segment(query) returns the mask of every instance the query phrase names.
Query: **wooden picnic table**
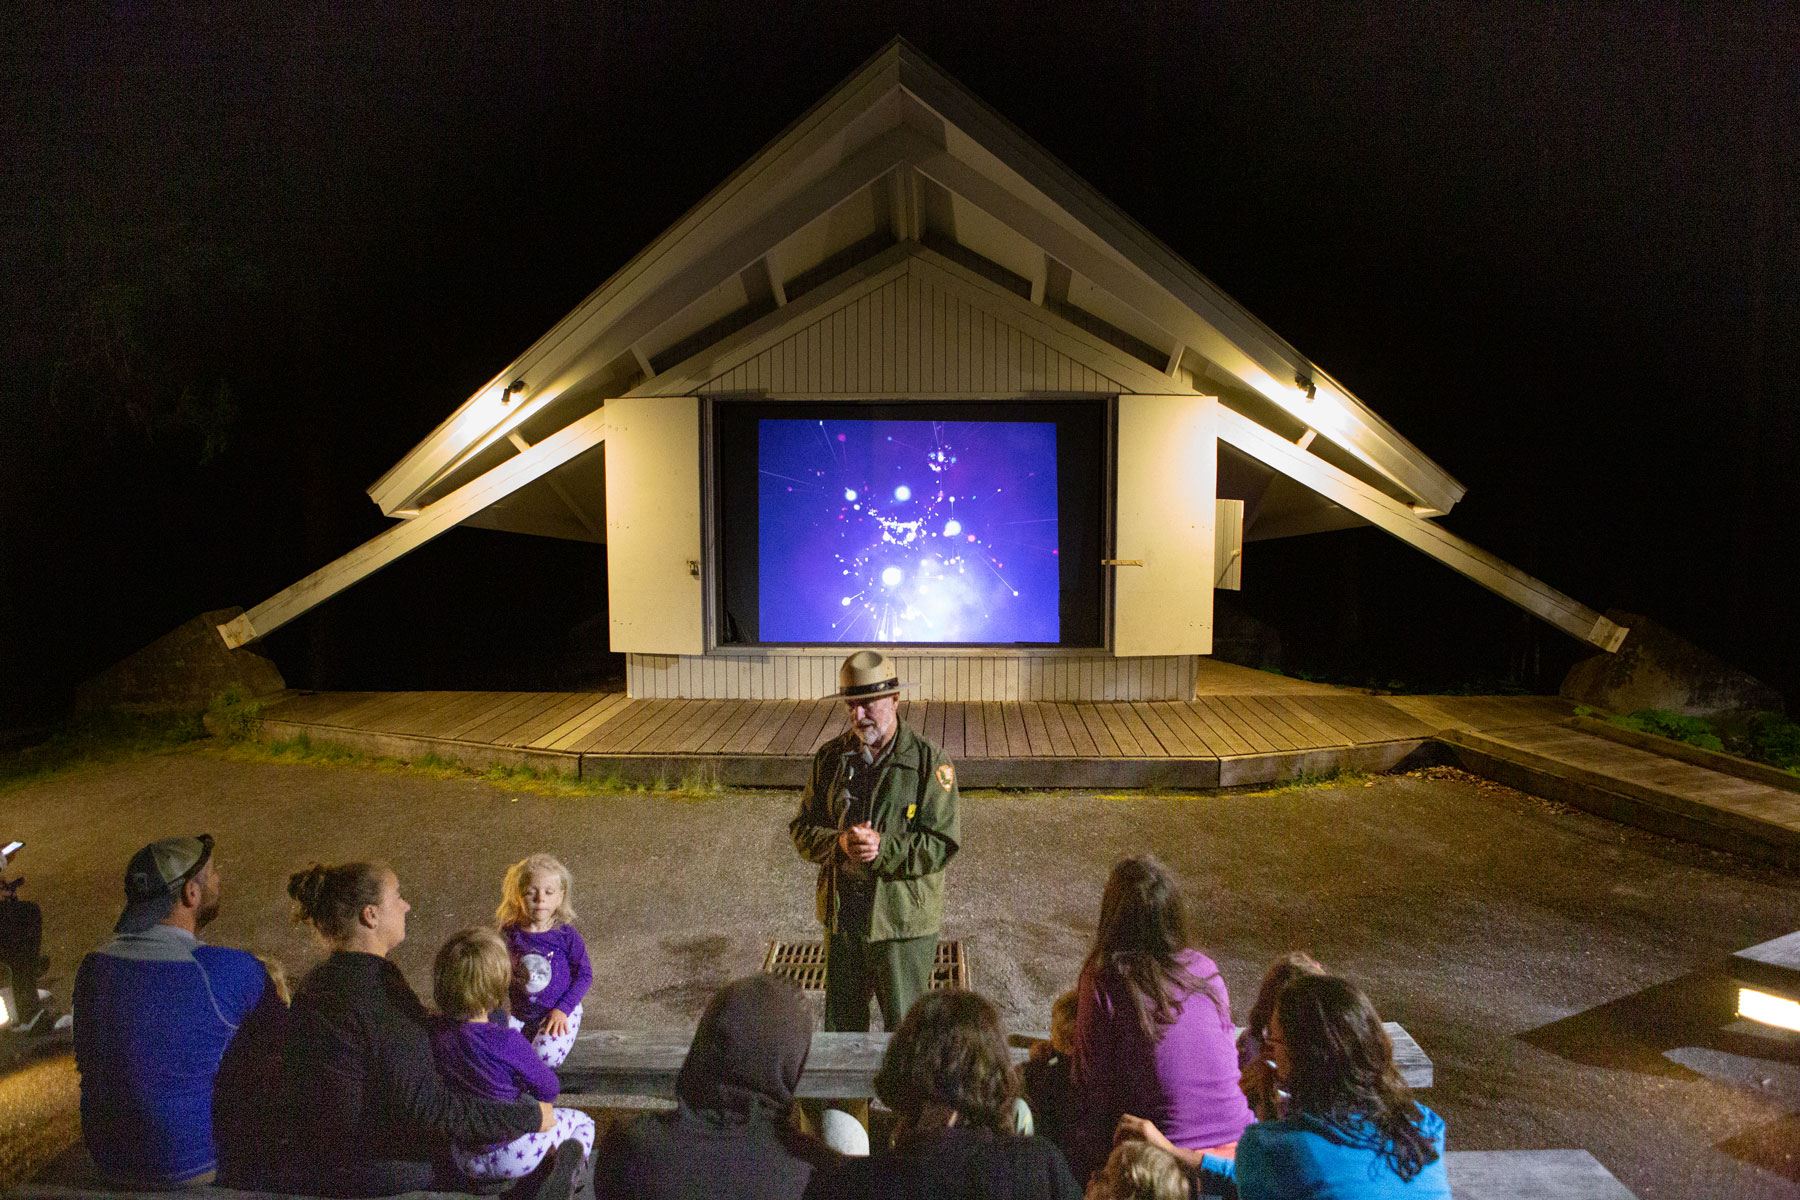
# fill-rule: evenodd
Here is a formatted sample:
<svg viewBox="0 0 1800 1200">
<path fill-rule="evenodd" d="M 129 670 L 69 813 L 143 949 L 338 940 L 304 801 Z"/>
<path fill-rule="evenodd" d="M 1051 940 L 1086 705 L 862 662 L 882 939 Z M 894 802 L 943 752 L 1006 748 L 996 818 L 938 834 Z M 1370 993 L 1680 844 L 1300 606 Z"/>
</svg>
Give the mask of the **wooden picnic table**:
<svg viewBox="0 0 1800 1200">
<path fill-rule="evenodd" d="M 693 1032 L 686 1030 L 638 1031 L 603 1030 L 580 1033 L 569 1057 L 558 1072 L 564 1087 L 564 1103 L 603 1106 L 636 1107 L 646 1099 L 674 1100 L 676 1077 L 687 1054 Z M 872 1079 L 884 1056 L 890 1033 L 815 1033 L 797 1092 L 800 1097 L 816 1099 L 860 1099 L 873 1097 Z M 1415 1090 L 1432 1086 L 1433 1064 L 1418 1044 L 1397 1022 L 1384 1025 L 1394 1045 L 1396 1063 L 1405 1082 Z M 1047 1033 L 1029 1032 L 1012 1035 L 1012 1051 L 1015 1061 L 1023 1064 L 1034 1041 L 1047 1040 Z"/>
</svg>

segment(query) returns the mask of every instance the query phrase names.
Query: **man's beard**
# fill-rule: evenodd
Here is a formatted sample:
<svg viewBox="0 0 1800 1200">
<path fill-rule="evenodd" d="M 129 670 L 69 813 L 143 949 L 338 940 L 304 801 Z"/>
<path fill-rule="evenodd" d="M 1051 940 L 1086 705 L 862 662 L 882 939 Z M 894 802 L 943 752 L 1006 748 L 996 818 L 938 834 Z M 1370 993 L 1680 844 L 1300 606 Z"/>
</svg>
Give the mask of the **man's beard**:
<svg viewBox="0 0 1800 1200">
<path fill-rule="evenodd" d="M 854 731 L 859 739 L 868 747 L 873 748 L 879 745 L 883 739 L 883 732 L 878 724 L 872 722 L 865 725 L 858 725 L 854 727 Z"/>
<path fill-rule="evenodd" d="M 218 900 L 215 899 L 209 903 L 205 903 L 196 911 L 195 918 L 196 929 L 203 928 L 211 922 L 218 914 L 220 906 Z"/>
</svg>

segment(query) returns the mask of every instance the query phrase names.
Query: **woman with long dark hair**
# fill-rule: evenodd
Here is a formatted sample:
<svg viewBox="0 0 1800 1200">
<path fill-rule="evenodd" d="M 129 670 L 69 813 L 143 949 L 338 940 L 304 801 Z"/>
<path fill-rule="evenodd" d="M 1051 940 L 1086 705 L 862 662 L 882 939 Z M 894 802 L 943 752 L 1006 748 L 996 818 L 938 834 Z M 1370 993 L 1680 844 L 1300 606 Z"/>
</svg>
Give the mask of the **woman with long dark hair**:
<svg viewBox="0 0 1800 1200">
<path fill-rule="evenodd" d="M 1352 983 L 1329 975 L 1301 975 L 1280 990 L 1264 1044 L 1269 1060 L 1251 1068 L 1272 1075 L 1265 1090 L 1271 1094 L 1277 1084 L 1289 1094 L 1286 1116 L 1269 1116 L 1246 1130 L 1237 1144 L 1235 1160 L 1174 1148 L 1153 1124 L 1131 1115 L 1120 1120 L 1119 1137 L 1141 1137 L 1174 1153 L 1199 1171 L 1201 1189 L 1218 1195 L 1234 1183 L 1239 1200 L 1314 1200 L 1355 1196 L 1356 1200 L 1451 1200 L 1443 1159 L 1445 1125 L 1440 1116 L 1414 1101 L 1394 1065 L 1391 1042 L 1373 1005 Z"/>
<path fill-rule="evenodd" d="M 1186 902 L 1174 876 L 1155 858 L 1143 855 L 1117 863 L 1105 887 L 1094 945 L 1084 964 L 1077 988 L 1074 1165 L 1080 1178 L 1101 1165 L 1109 1153 L 1116 1124 L 1125 1113 L 1145 1115 L 1178 1147 L 1228 1149 L 1253 1118 L 1241 1090 L 1228 993 L 1214 962 L 1193 945 Z"/>
<path fill-rule="evenodd" d="M 874 1081 L 875 1094 L 894 1112 L 896 1123 L 891 1150 L 869 1157 L 844 1159 L 835 1169 L 814 1174 L 806 1200 L 1074 1200 L 1081 1195 L 1060 1151 L 1046 1139 L 1014 1132 L 1014 1112 L 1020 1085 L 999 1015 L 992 1003 L 971 991 L 933 991 L 913 1004 L 892 1038 Z"/>
</svg>

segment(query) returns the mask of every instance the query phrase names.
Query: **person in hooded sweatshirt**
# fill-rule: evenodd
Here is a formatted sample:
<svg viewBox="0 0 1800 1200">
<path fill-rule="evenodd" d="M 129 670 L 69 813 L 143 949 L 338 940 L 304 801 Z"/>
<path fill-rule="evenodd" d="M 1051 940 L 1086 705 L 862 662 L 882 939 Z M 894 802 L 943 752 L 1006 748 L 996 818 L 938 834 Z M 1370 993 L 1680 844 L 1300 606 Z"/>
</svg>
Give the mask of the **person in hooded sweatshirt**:
<svg viewBox="0 0 1800 1200">
<path fill-rule="evenodd" d="M 594 1190 L 597 1200 L 680 1200 L 684 1198 L 777 1200 L 801 1197 L 815 1169 L 836 1161 L 838 1155 L 821 1141 L 790 1126 L 796 1088 L 810 1048 L 813 1017 L 794 985 L 770 975 L 755 975 L 726 984 L 709 1002 L 676 1082 L 677 1108 L 672 1112 L 646 1115 L 610 1128 L 595 1156 Z"/>
</svg>

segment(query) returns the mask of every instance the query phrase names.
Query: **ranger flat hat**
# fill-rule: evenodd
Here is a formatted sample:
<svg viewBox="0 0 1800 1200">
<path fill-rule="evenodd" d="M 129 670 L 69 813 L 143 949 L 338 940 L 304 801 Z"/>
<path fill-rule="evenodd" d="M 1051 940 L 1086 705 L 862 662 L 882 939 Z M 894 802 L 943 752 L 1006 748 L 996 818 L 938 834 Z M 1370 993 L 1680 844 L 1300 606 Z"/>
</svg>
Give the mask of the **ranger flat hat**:
<svg viewBox="0 0 1800 1200">
<path fill-rule="evenodd" d="M 824 698 L 851 700 L 873 699 L 896 694 L 904 688 L 917 687 L 914 683 L 899 681 L 893 662 L 885 655 L 875 650 L 862 650 L 848 656 L 840 668 L 840 690 Z"/>
<path fill-rule="evenodd" d="M 115 926 L 117 933 L 139 933 L 158 923 L 171 913 L 183 886 L 203 869 L 213 849 L 213 838 L 205 833 L 194 837 L 167 838 L 150 844 L 136 853 L 128 865 L 125 877 L 126 907 Z"/>
</svg>

